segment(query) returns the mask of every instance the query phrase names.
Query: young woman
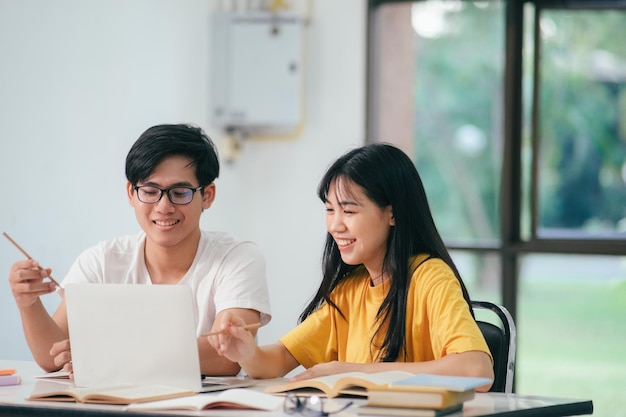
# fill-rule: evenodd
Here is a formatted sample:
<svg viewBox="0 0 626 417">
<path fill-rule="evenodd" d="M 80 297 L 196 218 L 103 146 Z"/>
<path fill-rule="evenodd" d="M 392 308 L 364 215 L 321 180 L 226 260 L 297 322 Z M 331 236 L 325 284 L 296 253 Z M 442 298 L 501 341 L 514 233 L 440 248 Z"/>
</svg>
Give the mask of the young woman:
<svg viewBox="0 0 626 417">
<path fill-rule="evenodd" d="M 350 371 L 373 372 L 400 370 L 416 373 L 430 373 L 493 378 L 491 355 L 471 311 L 467 290 L 435 226 L 419 174 L 409 157 L 400 150 L 388 144 L 373 144 L 349 151 L 330 166 L 319 185 L 318 195 L 326 207 L 326 225 L 328 232 L 324 253 L 322 282 L 316 294 L 300 316 L 300 324 L 276 343 L 268 346 L 255 346 L 253 335 L 240 327 L 246 323 L 233 314 L 222 334 L 210 338 L 217 352 L 238 363 L 253 378 L 281 377 L 301 364 L 307 369 L 293 378 L 300 379 Z"/>
</svg>

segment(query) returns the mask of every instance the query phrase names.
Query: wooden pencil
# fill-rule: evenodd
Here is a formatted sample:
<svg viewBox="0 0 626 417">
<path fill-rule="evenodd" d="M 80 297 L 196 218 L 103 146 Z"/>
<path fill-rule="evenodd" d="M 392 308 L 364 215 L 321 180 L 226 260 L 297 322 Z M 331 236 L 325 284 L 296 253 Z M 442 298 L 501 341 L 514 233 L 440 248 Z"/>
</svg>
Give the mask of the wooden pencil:
<svg viewBox="0 0 626 417">
<path fill-rule="evenodd" d="M 260 328 L 263 325 L 260 323 L 252 323 L 254 324 L 250 324 L 242 326 L 237 326 L 240 328 L 246 330 L 251 330 Z M 200 335 L 203 337 L 208 336 L 212 336 L 220 334 L 223 334 L 227 332 L 227 329 L 222 329 L 224 330 L 215 331 L 207 333 Z"/>
<path fill-rule="evenodd" d="M 3 232 L 3 235 L 21 252 L 25 255 L 27 259 L 32 260 L 33 258 L 16 242 L 5 232 Z M 61 288 L 61 286 L 53 277 L 49 275 L 48 277 L 57 287 Z M 43 270 L 44 269 L 40 266 L 39 265 L 39 270 Z"/>
</svg>

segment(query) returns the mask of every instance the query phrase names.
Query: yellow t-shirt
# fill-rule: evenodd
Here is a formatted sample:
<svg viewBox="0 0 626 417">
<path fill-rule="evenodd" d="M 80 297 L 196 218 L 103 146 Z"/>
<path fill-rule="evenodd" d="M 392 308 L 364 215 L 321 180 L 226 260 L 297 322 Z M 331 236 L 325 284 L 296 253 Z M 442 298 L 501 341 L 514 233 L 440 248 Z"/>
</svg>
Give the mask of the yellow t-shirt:
<svg viewBox="0 0 626 417">
<path fill-rule="evenodd" d="M 337 310 L 325 303 L 298 326 L 279 340 L 302 366 L 308 368 L 316 364 L 335 360 L 356 363 L 369 363 L 378 361 L 379 350 L 385 331 L 372 343 L 372 337 L 377 326 L 376 314 L 389 289 L 388 285 L 384 283 L 375 287 L 370 286 L 370 277 L 364 268 L 360 268 L 350 277 L 338 285 L 331 294 L 331 298 L 344 314 L 345 320 Z M 467 303 L 463 297 L 461 287 L 452 270 L 442 260 L 435 258 L 424 261 L 425 255 L 414 257 L 411 264 L 412 276 L 407 299 L 406 324 L 406 362 L 419 362 L 437 359 L 449 354 L 470 351 L 482 351 L 490 354 L 488 347 L 469 310 Z M 405 360 L 400 356 L 399 361 Z"/>
</svg>

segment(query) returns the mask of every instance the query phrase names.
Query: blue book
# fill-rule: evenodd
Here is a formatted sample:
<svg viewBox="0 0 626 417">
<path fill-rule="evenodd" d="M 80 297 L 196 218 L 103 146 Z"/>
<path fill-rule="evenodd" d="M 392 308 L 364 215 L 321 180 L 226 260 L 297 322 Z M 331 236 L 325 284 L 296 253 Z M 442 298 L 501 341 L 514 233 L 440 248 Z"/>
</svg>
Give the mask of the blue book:
<svg viewBox="0 0 626 417">
<path fill-rule="evenodd" d="M 412 389 L 417 387 L 461 392 L 471 390 L 484 385 L 490 384 L 492 380 L 488 378 L 453 376 L 422 374 L 418 374 L 413 376 L 395 381 L 389 384 L 391 389 L 395 388 L 400 389 L 404 387 Z"/>
</svg>

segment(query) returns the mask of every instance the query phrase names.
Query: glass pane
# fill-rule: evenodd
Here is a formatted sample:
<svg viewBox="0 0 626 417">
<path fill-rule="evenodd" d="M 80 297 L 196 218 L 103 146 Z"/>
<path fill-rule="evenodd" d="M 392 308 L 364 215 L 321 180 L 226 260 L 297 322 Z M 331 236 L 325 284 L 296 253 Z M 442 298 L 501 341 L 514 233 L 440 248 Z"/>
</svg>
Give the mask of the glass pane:
<svg viewBox="0 0 626 417">
<path fill-rule="evenodd" d="M 606 256 L 557 255 L 529 255 L 522 258 L 517 322 L 518 332 L 518 352 L 516 372 L 516 393 L 527 394 L 592 399 L 594 403 L 594 417 L 611 417 L 626 416 L 623 406 L 624 390 L 626 386 L 626 334 L 624 323 L 626 316 L 626 258 Z"/>
<path fill-rule="evenodd" d="M 371 137 L 396 144 L 412 155 L 425 184 L 436 222 L 445 240 L 452 244 L 494 244 L 498 242 L 500 221 L 498 209 L 502 150 L 502 109 L 504 58 L 504 1 L 479 2 L 452 0 L 439 1 L 428 0 L 411 2 L 392 2 L 376 7 L 371 27 L 375 36 L 371 43 L 372 59 L 369 66 L 371 83 L 369 88 L 370 104 L 368 123 Z"/>
<path fill-rule="evenodd" d="M 502 107 L 504 60 L 504 3 L 499 1 L 481 2 L 451 1 L 418 1 L 412 5 L 412 20 L 415 36 L 414 132 L 415 148 L 415 160 L 426 187 L 435 220 L 445 240 L 452 243 L 498 242 L 500 221 L 498 212 L 502 143 Z"/>
<path fill-rule="evenodd" d="M 626 43 L 617 33 L 622 33 L 626 25 L 626 11 L 548 10 L 541 13 L 539 20 L 540 36 L 539 77 L 540 81 L 539 114 L 538 228 L 537 233 L 540 237 L 608 237 L 626 233 Z"/>
<path fill-rule="evenodd" d="M 489 301 L 501 304 L 501 286 L 500 280 L 501 268 L 498 253 L 461 251 L 462 250 L 453 250 L 451 255 L 467 288 L 472 300 Z"/>
<path fill-rule="evenodd" d="M 528 241 L 534 237 L 533 221 L 533 198 L 532 191 L 533 155 L 533 143 L 532 139 L 533 129 L 533 96 L 534 80 L 533 76 L 535 63 L 535 53 L 534 35 L 535 7 L 531 2 L 523 7 L 523 23 L 524 31 L 522 51 L 522 101 L 521 118 L 522 122 L 520 163 L 521 161 L 521 182 L 520 235 L 521 240 Z"/>
</svg>

